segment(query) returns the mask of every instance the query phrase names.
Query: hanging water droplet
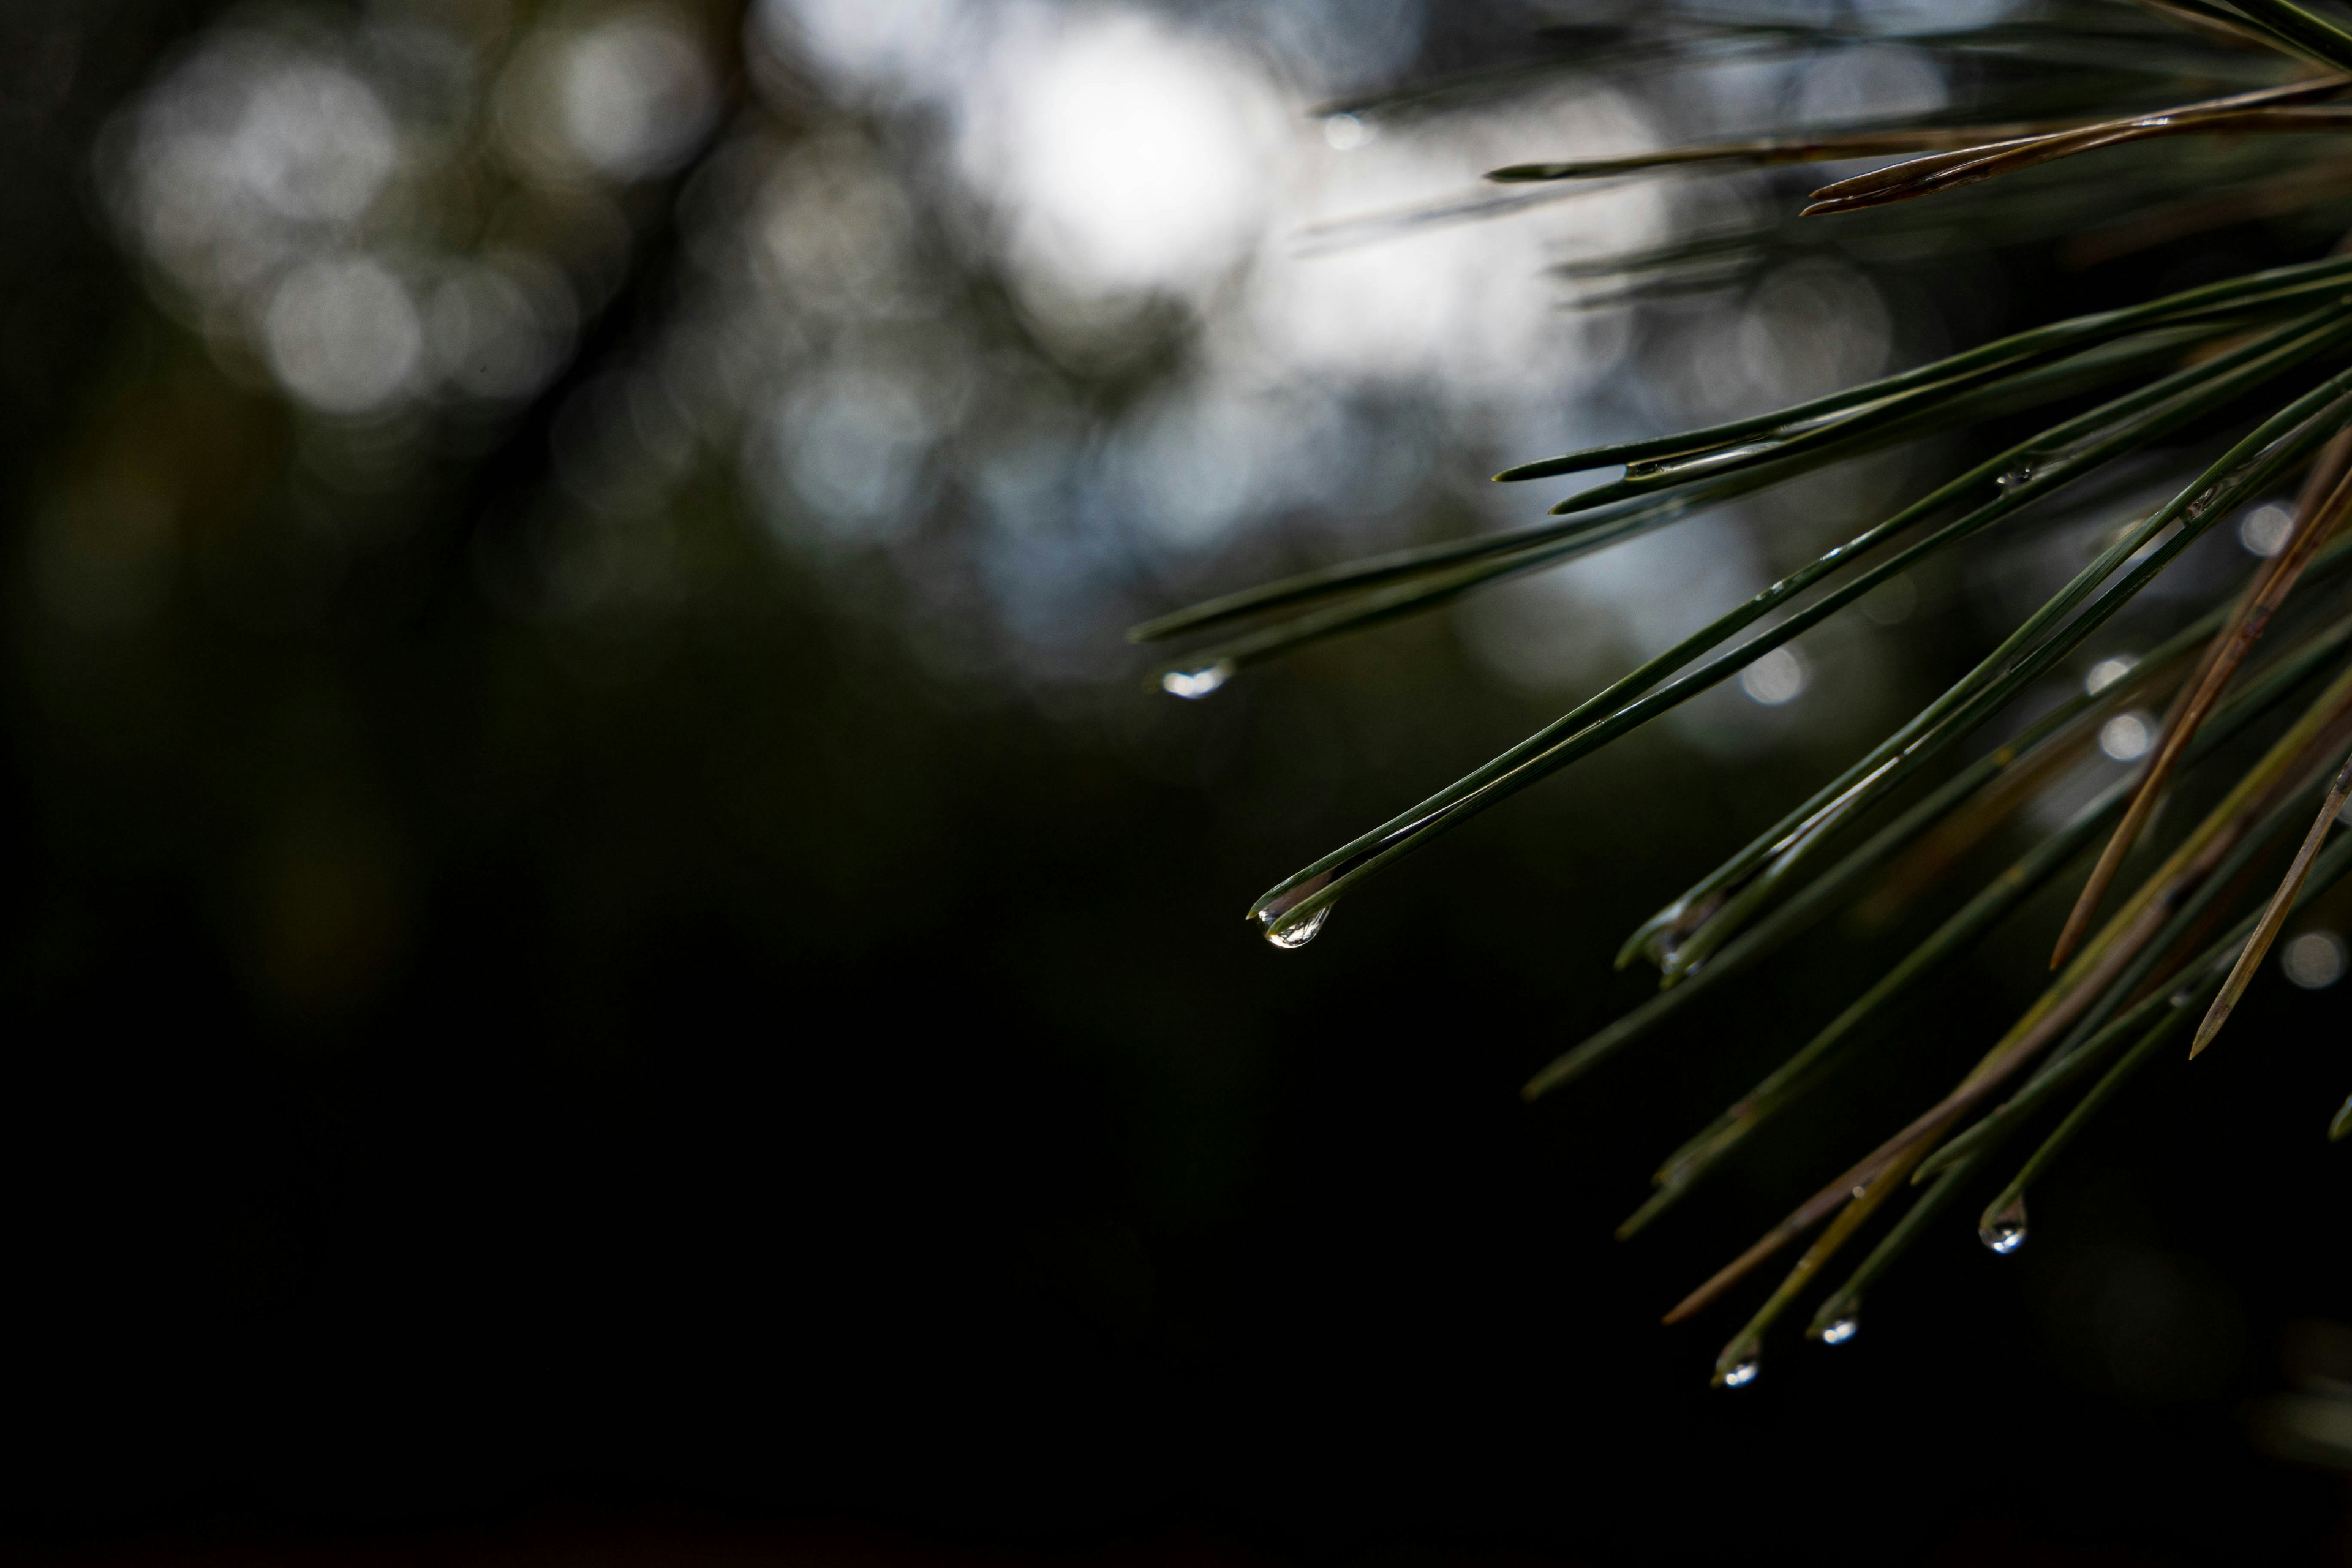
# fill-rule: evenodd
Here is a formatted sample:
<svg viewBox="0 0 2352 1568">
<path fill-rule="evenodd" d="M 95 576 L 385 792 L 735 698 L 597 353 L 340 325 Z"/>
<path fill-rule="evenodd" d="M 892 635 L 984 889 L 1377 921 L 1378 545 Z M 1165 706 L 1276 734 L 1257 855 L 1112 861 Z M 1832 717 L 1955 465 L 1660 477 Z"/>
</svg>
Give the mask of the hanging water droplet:
<svg viewBox="0 0 2352 1568">
<path fill-rule="evenodd" d="M 1304 947 L 1317 936 L 1326 922 L 1334 906 L 1327 904 L 1304 920 L 1291 924 L 1276 927 L 1269 918 L 1265 934 L 1268 942 L 1278 948 L 1294 950 Z"/>
<path fill-rule="evenodd" d="M 1824 1345 L 1837 1345 L 1844 1343 L 1854 1338 L 1858 1331 L 1858 1313 L 1853 1310 L 1850 1310 L 1822 1329 L 1820 1340 Z"/>
<path fill-rule="evenodd" d="M 2005 1256 L 2016 1252 L 2024 1243 L 2027 1234 L 2027 1216 L 2024 1200 L 2020 1196 L 1980 1225 L 1979 1237 L 1988 1248 Z"/>
<path fill-rule="evenodd" d="M 1206 697 L 1221 688 L 1236 671 L 1236 667 L 1231 659 L 1221 659 L 1213 664 L 1190 671 L 1169 670 L 1161 676 L 1160 684 L 1163 690 L 1179 698 L 1195 700 Z"/>
<path fill-rule="evenodd" d="M 1722 1386 L 1735 1388 L 1746 1386 L 1756 1379 L 1759 1371 L 1759 1361 L 1756 1355 L 1750 1354 L 1719 1373 L 1717 1380 Z"/>
<path fill-rule="evenodd" d="M 2030 483 L 2036 474 L 2036 466 L 2032 460 L 2027 459 L 2018 463 L 2000 474 L 1997 480 L 1998 486 L 2005 490 Z"/>
</svg>

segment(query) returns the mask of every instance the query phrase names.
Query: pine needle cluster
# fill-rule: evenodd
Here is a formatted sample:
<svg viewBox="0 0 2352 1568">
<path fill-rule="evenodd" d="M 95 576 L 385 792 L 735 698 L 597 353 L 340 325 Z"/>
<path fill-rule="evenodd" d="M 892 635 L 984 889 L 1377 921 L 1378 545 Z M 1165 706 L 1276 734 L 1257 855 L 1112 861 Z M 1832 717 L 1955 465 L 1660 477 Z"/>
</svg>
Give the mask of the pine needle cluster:
<svg viewBox="0 0 2352 1568">
<path fill-rule="evenodd" d="M 1832 1344 L 1853 1337 L 1863 1295 L 1943 1212 L 1998 1179 L 1978 1223 L 1985 1245 L 2005 1254 L 2023 1242 L 2028 1189 L 2152 1059 L 2212 1047 L 2290 918 L 2352 870 L 2352 840 L 2328 838 L 2352 789 L 2352 255 L 2331 252 L 2028 329 L 1877 380 L 1749 418 L 1523 462 L 1496 477 L 1517 485 L 1622 469 L 1560 500 L 1539 524 L 1338 565 L 1198 605 L 1135 628 L 1137 641 L 1190 643 L 1155 679 L 1176 696 L 1204 697 L 1248 666 L 1538 571 L 1881 448 L 1985 428 L 2032 428 L 1634 668 L 1487 763 L 1275 884 L 1248 915 L 1276 946 L 1303 946 L 1343 898 L 1448 830 L 1721 684 L 1883 585 L 2023 513 L 2042 518 L 2137 464 L 2180 464 L 2169 498 L 2114 532 L 2088 563 L 1948 689 L 1636 929 L 1617 960 L 1657 968 L 1659 994 L 1536 1071 L 1528 1099 L 1559 1091 L 1863 900 L 1948 880 L 2136 705 L 2165 711 L 2134 771 L 2033 842 L 1778 1068 L 1658 1165 L 1654 1193 L 1618 1232 L 1640 1232 L 1881 1032 L 1876 1026 L 2053 884 L 2079 887 L 2042 994 L 1973 1066 L 1673 1309 L 1668 1322 L 1695 1315 L 1794 1247 L 1802 1253 L 1716 1360 L 1718 1384 L 1751 1382 L 1765 1336 L 1885 1207 L 1908 1206 L 1815 1305 L 1807 1333 Z M 2290 216 L 2340 228 L 2352 175 L 2338 138 L 2352 128 L 2352 29 L 2294 0 L 2054 5 L 2016 20 L 1913 34 L 1906 42 L 1979 67 L 1975 123 L 1900 122 L 1779 133 L 1604 159 L 1517 163 L 1489 176 L 1516 196 L 1601 182 L 1896 156 L 1755 221 L 1562 269 L 1588 303 L 1650 300 L 1735 284 L 1795 247 L 1902 246 L 1913 253 L 2062 242 L 2081 261 Z M 2240 587 L 2121 673 L 2017 724 L 2019 708 L 2201 538 L 2272 494 L 2296 494 L 2283 538 Z M 1854 28 L 1673 14 L 1560 31 L 1561 57 L 1512 65 L 1509 73 L 1629 71 L 1680 60 L 1839 46 Z M 1406 115 L 1494 84 L 1477 72 L 1330 108 L 1330 113 Z M 2178 792 L 2201 811 L 2159 833 L 2159 807 Z M 2178 155 L 2116 162 L 2116 149 L 2158 141 Z M 2005 725 L 2009 738 L 1970 756 L 1969 740 Z M 2327 1133 L 2352 1132 L 2350 1100 Z"/>
</svg>

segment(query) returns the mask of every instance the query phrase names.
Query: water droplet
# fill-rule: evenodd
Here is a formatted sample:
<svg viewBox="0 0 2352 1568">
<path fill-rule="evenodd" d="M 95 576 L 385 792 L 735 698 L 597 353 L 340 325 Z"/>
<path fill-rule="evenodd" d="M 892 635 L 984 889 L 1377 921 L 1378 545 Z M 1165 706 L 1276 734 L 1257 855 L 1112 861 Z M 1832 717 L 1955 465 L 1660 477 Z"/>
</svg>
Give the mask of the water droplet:
<svg viewBox="0 0 2352 1568">
<path fill-rule="evenodd" d="M 1277 927 L 1268 919 L 1265 939 L 1274 945 L 1286 950 L 1294 950 L 1304 947 L 1317 936 L 1325 924 L 1334 906 L 1327 904 L 1301 921 Z"/>
<path fill-rule="evenodd" d="M 1858 1332 L 1858 1314 L 1850 1310 L 1822 1329 L 1820 1340 L 1824 1345 L 1839 1345 L 1851 1341 Z"/>
<path fill-rule="evenodd" d="M 2030 483 L 2037 472 L 2035 464 L 2031 459 L 2020 462 L 2000 475 L 1997 480 L 1998 486 L 2005 490 Z"/>
<path fill-rule="evenodd" d="M 1994 1252 L 2006 1256 L 2016 1252 L 2024 1243 L 2027 1234 L 2027 1217 L 2025 1205 L 2021 1195 L 1980 1225 L 1979 1235 L 1984 1245 Z"/>
<path fill-rule="evenodd" d="M 1718 1373 L 1718 1381 L 1724 1387 L 1739 1388 L 1753 1383 L 1759 1374 L 1760 1363 L 1756 1355 L 1751 1354 Z"/>
<path fill-rule="evenodd" d="M 1208 696 L 1222 687 L 1235 672 L 1237 668 L 1232 660 L 1221 659 L 1211 665 L 1190 671 L 1168 671 L 1161 676 L 1160 684 L 1163 690 L 1177 697 L 1188 700 L 1196 700 Z"/>
<path fill-rule="evenodd" d="M 1323 127 L 1323 133 L 1328 145 L 1336 151 L 1346 152 L 1360 147 L 1372 139 L 1376 128 L 1352 113 L 1338 113 L 1326 118 Z"/>
</svg>

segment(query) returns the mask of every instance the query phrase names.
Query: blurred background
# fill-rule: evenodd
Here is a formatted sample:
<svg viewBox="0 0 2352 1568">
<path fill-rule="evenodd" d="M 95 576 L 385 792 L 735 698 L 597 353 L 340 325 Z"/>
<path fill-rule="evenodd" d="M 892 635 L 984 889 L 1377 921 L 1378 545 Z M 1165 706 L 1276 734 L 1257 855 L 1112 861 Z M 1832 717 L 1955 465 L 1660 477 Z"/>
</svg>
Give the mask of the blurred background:
<svg viewBox="0 0 2352 1568">
<path fill-rule="evenodd" d="M 1753 1389 L 1705 1386 L 1727 1320 L 1666 1331 L 1655 1319 L 1855 1141 L 1979 1050 L 2032 994 L 2048 909 L 1933 992 L 1900 1040 L 1636 1246 L 1609 1240 L 1654 1160 L 1845 1003 L 1857 970 L 1916 941 L 1918 921 L 1820 942 L 1560 1104 L 1520 1105 L 1525 1074 L 1644 994 L 1607 963 L 1624 931 L 1952 678 L 2080 563 L 2129 495 L 1920 574 L 1395 872 L 1302 952 L 1273 951 L 1240 918 L 1261 888 L 1496 752 L 1964 457 L 1957 441 L 1877 458 L 1178 701 L 1121 635 L 1131 621 L 1293 569 L 1533 521 L 1555 496 L 1485 481 L 1503 464 L 1792 402 L 2026 322 L 2326 250 L 2352 205 L 2151 226 L 2121 173 L 1956 258 L 1927 231 L 1984 208 L 1790 228 L 1810 170 L 1505 195 L 1476 179 L 1496 163 L 1948 112 L 2031 75 L 1935 34 L 2032 18 L 2006 0 L 1773 8 L 1804 32 L 1654 60 L 1597 48 L 1633 9 L 1385 0 L 12 0 L 0 16 L 0 745 L 6 1357 L 0 1527 L 19 1561 L 1674 1562 L 1748 1550 L 1842 1562 L 2316 1562 L 2350 1554 L 2344 1429 L 2263 1401 L 2345 1371 L 2347 1165 L 2320 1132 L 2343 1088 L 2343 904 L 2323 908 L 2208 1072 L 2157 1075 L 2037 1193 L 2032 1247 L 1996 1260 L 1955 1220 L 1880 1289 L 1853 1346 L 1778 1349 Z M 2221 531 L 2064 679 L 2143 648 L 2279 539 L 2275 509 Z M 2105 760 L 2036 809 L 2060 814 L 2148 743 L 2111 725 Z"/>
</svg>

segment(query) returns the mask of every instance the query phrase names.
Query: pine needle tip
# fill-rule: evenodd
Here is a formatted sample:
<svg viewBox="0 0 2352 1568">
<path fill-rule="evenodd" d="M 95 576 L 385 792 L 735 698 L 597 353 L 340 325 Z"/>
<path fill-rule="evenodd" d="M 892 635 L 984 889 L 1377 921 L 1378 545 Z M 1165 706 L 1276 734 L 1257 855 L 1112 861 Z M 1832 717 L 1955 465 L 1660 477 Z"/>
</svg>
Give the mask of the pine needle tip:
<svg viewBox="0 0 2352 1568">
<path fill-rule="evenodd" d="M 2189 1059 L 2193 1060 L 2201 1055 L 2218 1035 L 2227 1017 L 2227 1012 L 2222 1012 L 2220 1016 L 2210 1016 L 2201 1023 L 2189 1048 Z"/>
</svg>

